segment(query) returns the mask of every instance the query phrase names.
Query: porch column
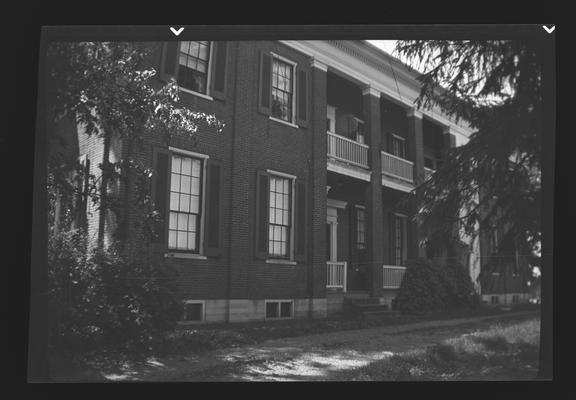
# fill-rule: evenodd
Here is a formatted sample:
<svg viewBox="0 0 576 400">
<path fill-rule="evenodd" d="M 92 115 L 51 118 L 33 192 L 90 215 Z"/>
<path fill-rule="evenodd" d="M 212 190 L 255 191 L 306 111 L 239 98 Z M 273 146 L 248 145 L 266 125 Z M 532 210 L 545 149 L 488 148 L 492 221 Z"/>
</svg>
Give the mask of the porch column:
<svg viewBox="0 0 576 400">
<path fill-rule="evenodd" d="M 326 229 L 327 207 L 326 200 L 327 196 L 327 143 L 326 128 L 327 106 L 327 66 L 312 57 L 310 73 L 311 81 L 310 96 L 311 116 L 309 129 L 310 133 L 309 137 L 313 155 L 310 165 L 308 180 L 308 206 L 310 221 L 308 232 L 307 266 L 307 293 L 312 299 L 325 298 L 327 278 L 326 269 L 327 264 L 326 253 L 327 240 Z M 314 316 L 317 312 L 312 305 L 309 316 Z"/>
<path fill-rule="evenodd" d="M 366 196 L 366 204 L 367 216 L 366 225 L 368 256 L 371 272 L 371 280 L 370 287 L 371 295 L 377 297 L 381 295 L 382 291 L 382 266 L 384 263 L 383 242 L 383 226 L 382 189 L 381 162 L 381 119 L 380 92 L 368 86 L 363 89 L 363 107 L 365 123 L 365 133 L 369 146 L 369 154 L 371 174 L 371 179 L 367 187 Z"/>
<path fill-rule="evenodd" d="M 425 175 L 424 168 L 424 154 L 422 113 L 413 108 L 407 112 L 408 122 L 408 157 L 414 161 L 414 184 L 417 186 L 424 182 Z M 412 233 L 412 239 L 408 245 L 408 259 L 420 257 L 425 257 L 425 248 L 418 245 L 423 233 L 417 223 L 413 221 L 409 221 L 409 227 Z M 421 198 L 418 194 L 410 206 L 411 216 L 418 214 L 417 204 Z"/>
</svg>

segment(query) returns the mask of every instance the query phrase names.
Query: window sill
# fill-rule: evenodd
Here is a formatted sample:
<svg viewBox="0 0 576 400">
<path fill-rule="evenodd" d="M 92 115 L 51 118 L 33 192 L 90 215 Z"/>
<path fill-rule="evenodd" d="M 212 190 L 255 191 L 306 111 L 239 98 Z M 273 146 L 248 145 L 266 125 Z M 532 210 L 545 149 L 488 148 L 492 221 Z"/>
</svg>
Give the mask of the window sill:
<svg viewBox="0 0 576 400">
<path fill-rule="evenodd" d="M 215 100 L 211 96 L 188 89 L 187 88 L 179 87 L 178 89 L 183 92 L 196 96 L 202 98 L 212 101 Z"/>
<path fill-rule="evenodd" d="M 187 253 L 169 252 L 164 254 L 165 259 L 166 258 L 172 258 L 189 259 L 193 259 L 206 260 L 207 258 L 208 257 L 199 254 Z"/>
<path fill-rule="evenodd" d="M 291 260 L 277 259 L 266 259 L 266 263 L 273 264 L 278 264 L 293 265 L 297 265 L 297 263 L 296 262 Z"/>
<path fill-rule="evenodd" d="M 299 126 L 293 123 L 289 122 L 270 116 L 269 119 L 276 122 L 292 127 L 298 129 L 299 127 Z"/>
</svg>

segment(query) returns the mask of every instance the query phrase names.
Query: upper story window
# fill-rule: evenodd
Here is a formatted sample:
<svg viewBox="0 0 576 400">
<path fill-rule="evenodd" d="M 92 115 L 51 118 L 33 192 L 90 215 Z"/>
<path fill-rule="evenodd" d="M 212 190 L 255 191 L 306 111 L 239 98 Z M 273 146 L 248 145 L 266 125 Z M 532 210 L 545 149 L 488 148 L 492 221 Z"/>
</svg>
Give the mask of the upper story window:
<svg viewBox="0 0 576 400">
<path fill-rule="evenodd" d="M 272 103 L 271 116 L 290 123 L 294 122 L 294 65 L 284 60 L 277 57 L 273 57 L 272 62 Z"/>
<path fill-rule="evenodd" d="M 211 44 L 207 41 L 182 41 L 180 47 L 179 55 L 178 82 L 180 87 L 202 94 L 208 94 L 209 73 L 210 69 Z"/>
<path fill-rule="evenodd" d="M 272 175 L 270 176 L 269 203 L 269 233 L 268 252 L 271 257 L 282 258 L 289 258 L 290 256 L 292 217 L 292 179 Z"/>
<path fill-rule="evenodd" d="M 327 132 L 334 133 L 336 133 L 336 110 L 335 106 L 327 105 Z"/>
<path fill-rule="evenodd" d="M 179 154 L 172 153 L 171 158 L 170 189 L 169 211 L 168 246 L 170 249 L 191 251 L 193 253 L 199 253 L 200 241 L 200 228 L 202 197 L 202 188 L 203 160 Z"/>
<path fill-rule="evenodd" d="M 406 154 L 405 147 L 405 140 L 403 137 L 392 134 L 391 137 L 391 154 L 401 158 L 405 158 Z"/>
</svg>

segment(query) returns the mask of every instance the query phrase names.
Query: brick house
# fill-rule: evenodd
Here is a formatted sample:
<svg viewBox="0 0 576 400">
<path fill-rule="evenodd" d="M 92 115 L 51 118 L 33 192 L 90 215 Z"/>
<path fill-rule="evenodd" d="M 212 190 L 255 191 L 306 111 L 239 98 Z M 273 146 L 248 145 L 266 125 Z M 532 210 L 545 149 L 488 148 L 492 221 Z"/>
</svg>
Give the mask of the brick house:
<svg viewBox="0 0 576 400">
<path fill-rule="evenodd" d="M 138 147 L 117 141 L 111 144 L 111 162 L 129 156 L 154 169 L 151 193 L 164 222 L 158 240 L 150 245 L 154 252 L 179 270 L 178 295 L 184 304 L 182 322 L 230 322 L 269 319 L 323 317 L 340 311 L 348 297 L 368 297 L 391 306 L 405 271 L 406 260 L 426 255 L 418 243 L 423 233 L 409 218 L 416 212 L 414 202 L 402 203 L 398 201 L 436 170 L 449 148 L 466 143 L 472 131 L 466 124 L 454 122 L 437 110 L 419 111 L 412 105 L 420 90 L 415 71 L 364 41 L 273 41 L 199 42 L 153 42 L 149 64 L 158 70 L 158 86 L 174 77 L 180 86 L 182 104 L 215 116 L 227 125 L 219 135 L 212 129 L 200 129 L 197 142 L 188 137 L 147 135 Z M 102 159 L 102 143 L 79 132 L 76 145 L 79 156 L 95 167 Z M 463 260 L 474 279 L 479 278 L 481 239 L 472 241 L 463 238 Z M 98 211 L 87 205 L 90 217 L 86 223 L 92 237 L 98 234 Z M 107 216 L 105 229 L 107 241 L 114 221 Z M 483 282 L 479 287 L 497 290 Z"/>
</svg>

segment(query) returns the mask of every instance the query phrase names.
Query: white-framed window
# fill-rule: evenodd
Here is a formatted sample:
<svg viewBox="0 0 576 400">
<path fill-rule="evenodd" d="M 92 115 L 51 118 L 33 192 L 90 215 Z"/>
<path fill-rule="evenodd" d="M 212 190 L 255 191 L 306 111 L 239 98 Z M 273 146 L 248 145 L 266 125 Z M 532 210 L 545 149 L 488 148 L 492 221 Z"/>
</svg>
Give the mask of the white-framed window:
<svg viewBox="0 0 576 400">
<path fill-rule="evenodd" d="M 176 149 L 170 147 L 171 155 L 170 186 L 169 202 L 168 249 L 173 250 L 199 254 L 202 247 L 203 220 L 205 175 L 205 164 L 208 156 Z"/>
<path fill-rule="evenodd" d="M 205 302 L 202 300 L 184 300 L 182 303 L 182 313 L 180 322 L 183 323 L 205 321 Z"/>
<path fill-rule="evenodd" d="M 294 312 L 294 304 L 293 300 L 265 300 L 265 319 L 288 319 L 293 318 Z"/>
<path fill-rule="evenodd" d="M 290 123 L 295 123 L 295 93 L 296 89 L 295 80 L 296 63 L 285 58 L 272 53 L 272 96 L 271 117 Z"/>
<path fill-rule="evenodd" d="M 178 75 L 177 79 L 179 87 L 193 92 L 205 95 L 209 95 L 210 77 L 213 47 L 211 42 L 207 41 L 181 41 L 179 51 L 179 62 Z"/>
<path fill-rule="evenodd" d="M 269 218 L 268 253 L 269 257 L 274 258 L 292 259 L 293 227 L 293 206 L 294 178 L 286 176 L 270 173 L 269 178 Z"/>
<path fill-rule="evenodd" d="M 391 154 L 401 158 L 405 158 L 406 156 L 405 142 L 405 138 L 402 137 L 394 134 L 392 134 L 391 137 Z"/>
<path fill-rule="evenodd" d="M 356 123 L 356 127 L 355 138 L 356 142 L 363 144 L 365 144 L 365 126 L 364 121 L 359 119 L 355 117 Z"/>
<path fill-rule="evenodd" d="M 366 248 L 366 212 L 364 207 L 360 206 L 356 206 L 356 236 L 357 248 L 362 250 Z"/>
</svg>

